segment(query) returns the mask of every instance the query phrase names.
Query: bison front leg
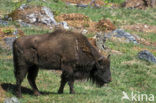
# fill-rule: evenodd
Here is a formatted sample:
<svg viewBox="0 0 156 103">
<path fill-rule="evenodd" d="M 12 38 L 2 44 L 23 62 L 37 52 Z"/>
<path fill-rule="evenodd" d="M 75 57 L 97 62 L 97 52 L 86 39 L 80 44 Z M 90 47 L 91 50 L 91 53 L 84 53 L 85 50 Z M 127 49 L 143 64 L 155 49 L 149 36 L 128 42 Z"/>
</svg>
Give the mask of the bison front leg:
<svg viewBox="0 0 156 103">
<path fill-rule="evenodd" d="M 68 82 L 70 90 L 70 94 L 75 94 L 74 87 L 74 82 L 73 78 L 70 79 L 73 79 L 68 81 Z"/>
<path fill-rule="evenodd" d="M 61 83 L 60 87 L 58 91 L 59 94 L 62 94 L 64 89 L 65 84 L 67 83 L 67 79 L 65 73 L 63 72 L 61 76 Z"/>
<path fill-rule="evenodd" d="M 61 83 L 60 87 L 58 91 L 58 93 L 63 93 L 63 90 L 66 83 L 68 82 L 70 90 L 70 93 L 73 94 L 75 93 L 73 87 L 74 89 L 73 85 L 74 87 L 74 81 L 73 74 L 73 70 L 72 66 L 63 65 L 62 68 L 63 68 L 63 72 L 61 76 Z"/>
<path fill-rule="evenodd" d="M 34 66 L 29 67 L 28 76 L 27 76 L 29 83 L 33 90 L 34 94 L 34 95 L 39 96 L 40 94 L 37 87 L 35 81 L 38 73 L 38 69 L 39 70 L 37 66 L 34 65 Z"/>
</svg>

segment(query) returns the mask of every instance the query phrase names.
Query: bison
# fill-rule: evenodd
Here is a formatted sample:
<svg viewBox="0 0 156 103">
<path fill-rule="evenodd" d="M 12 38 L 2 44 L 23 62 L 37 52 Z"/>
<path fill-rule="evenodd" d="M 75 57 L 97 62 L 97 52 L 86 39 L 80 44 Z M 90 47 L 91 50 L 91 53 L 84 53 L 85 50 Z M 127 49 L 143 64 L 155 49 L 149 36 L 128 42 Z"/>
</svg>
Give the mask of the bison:
<svg viewBox="0 0 156 103">
<path fill-rule="evenodd" d="M 47 34 L 26 36 L 18 38 L 13 42 L 13 54 L 14 68 L 14 72 L 16 80 L 16 87 L 17 85 L 16 93 L 17 97 L 22 97 L 21 90 L 21 84 L 26 75 L 30 85 L 32 88 L 35 95 L 40 95 L 39 91 L 36 85 L 35 80 L 37 76 L 40 67 L 41 68 L 49 70 L 60 70 L 62 71 L 61 78 L 61 83 L 59 88 L 58 93 L 63 93 L 63 90 L 66 83 L 68 83 L 70 88 L 70 94 L 75 93 L 73 87 L 75 79 L 76 80 L 81 79 L 85 79 L 90 80 L 94 83 L 101 87 L 102 86 L 106 83 L 112 82 L 111 81 L 110 60 L 110 56 L 106 57 L 103 57 L 98 51 L 98 50 L 91 45 L 86 37 L 80 33 L 72 31 L 62 30 L 63 29 L 58 29 L 53 32 Z"/>
</svg>

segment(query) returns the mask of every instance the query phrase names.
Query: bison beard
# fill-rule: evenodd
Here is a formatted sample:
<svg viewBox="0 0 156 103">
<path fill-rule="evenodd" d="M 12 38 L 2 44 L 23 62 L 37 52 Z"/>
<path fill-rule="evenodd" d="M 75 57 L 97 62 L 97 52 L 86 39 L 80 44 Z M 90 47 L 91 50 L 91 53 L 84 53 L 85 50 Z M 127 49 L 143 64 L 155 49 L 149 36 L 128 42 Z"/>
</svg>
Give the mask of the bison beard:
<svg viewBox="0 0 156 103">
<path fill-rule="evenodd" d="M 78 79 L 82 79 L 86 78 L 90 80 L 94 83 L 101 87 L 102 86 L 106 83 L 110 82 L 111 80 L 110 63 L 109 57 L 106 58 L 101 56 L 101 54 L 89 43 L 87 38 L 81 34 L 76 32 L 61 30 L 57 30 L 53 32 L 54 33 L 39 35 L 31 36 L 27 36 L 16 39 L 13 44 L 13 54 L 14 68 L 14 72 L 16 80 L 16 87 L 17 85 L 16 93 L 18 97 L 22 97 L 21 92 L 21 84 L 26 75 L 30 85 L 32 88 L 35 95 L 40 95 L 40 94 L 35 82 L 38 72 L 39 68 L 43 68 L 51 70 L 62 70 L 61 80 L 61 84 L 58 93 L 63 93 L 63 90 L 66 83 L 68 83 L 70 88 L 70 93 L 75 93 L 73 87 L 74 89 L 74 81 Z"/>
</svg>

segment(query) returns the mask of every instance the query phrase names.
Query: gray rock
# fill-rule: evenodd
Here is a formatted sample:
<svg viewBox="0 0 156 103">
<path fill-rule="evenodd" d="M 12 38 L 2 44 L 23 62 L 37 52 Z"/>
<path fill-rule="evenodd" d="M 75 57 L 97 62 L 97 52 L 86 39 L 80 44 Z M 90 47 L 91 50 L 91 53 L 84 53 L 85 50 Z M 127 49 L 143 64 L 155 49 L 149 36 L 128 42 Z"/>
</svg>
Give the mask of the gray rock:
<svg viewBox="0 0 156 103">
<path fill-rule="evenodd" d="M 50 9 L 46 7 L 42 7 L 42 9 L 45 13 L 47 15 L 47 19 L 46 16 L 44 17 L 43 22 L 45 22 L 45 20 L 47 24 L 52 24 L 57 25 L 57 23 L 54 18 L 54 16 Z M 42 20 L 41 19 L 41 21 L 42 21 Z"/>
<path fill-rule="evenodd" d="M 16 35 L 17 37 L 18 31 L 16 28 L 13 33 L 13 35 Z"/>
<path fill-rule="evenodd" d="M 27 14 L 26 17 L 26 18 L 29 22 L 31 24 L 41 23 L 42 24 L 47 24 L 45 25 L 52 27 L 50 26 L 57 25 L 57 23 L 55 19 L 54 20 L 54 16 L 50 9 L 46 7 L 42 7 L 40 12 L 32 12 L 31 14 Z M 22 22 L 24 22 L 23 20 Z"/>
<path fill-rule="evenodd" d="M 19 8 L 19 9 L 23 10 L 28 7 L 26 4 L 22 4 Z"/>
<path fill-rule="evenodd" d="M 96 37 L 96 43 L 97 47 L 101 50 L 105 50 L 106 48 L 105 44 L 107 36 L 106 38 L 105 34 L 103 34 L 99 32 L 98 34 L 97 32 L 95 39 Z"/>
<path fill-rule="evenodd" d="M 87 34 L 88 30 L 84 29 L 83 28 L 82 33 L 83 35 Z"/>
<path fill-rule="evenodd" d="M 15 37 L 7 37 L 3 39 L 6 44 L 9 48 L 10 49 L 12 49 L 13 41 L 17 38 Z"/>
<path fill-rule="evenodd" d="M 4 101 L 4 103 L 20 103 L 18 99 L 15 97 L 11 97 L 13 98 L 6 98 Z"/>
<path fill-rule="evenodd" d="M 68 22 L 63 21 L 63 22 L 58 23 L 64 27 L 62 28 L 69 30 L 67 29 L 71 29 L 70 28 L 67 23 Z"/>
<path fill-rule="evenodd" d="M 27 4 L 28 3 L 34 0 L 27 0 Z"/>
<path fill-rule="evenodd" d="M 17 20 L 20 25 L 20 26 L 25 27 L 31 27 L 32 25 L 24 22 L 21 20 Z"/>
<path fill-rule="evenodd" d="M 156 58 L 153 54 L 146 50 L 142 51 L 141 50 L 138 54 L 138 58 L 142 60 L 147 60 L 145 61 L 156 63 Z"/>
<path fill-rule="evenodd" d="M 0 18 L 0 25 L 7 26 L 8 24 L 8 22 L 3 20 Z"/>
<path fill-rule="evenodd" d="M 82 4 L 78 4 L 75 6 L 79 7 L 83 7 L 84 8 L 88 7 L 88 5 Z"/>
<path fill-rule="evenodd" d="M 28 22 L 33 23 L 37 22 L 37 17 L 38 19 L 37 14 L 33 13 L 26 16 L 26 18 L 30 21 Z"/>
<path fill-rule="evenodd" d="M 4 20 L 12 21 L 12 18 L 7 15 L 5 15 L 4 18 Z"/>
<path fill-rule="evenodd" d="M 124 31 L 125 30 L 119 29 L 114 30 L 111 34 L 112 35 L 115 37 L 121 38 L 125 38 L 128 42 L 134 42 L 132 43 L 137 44 L 137 40 L 136 39 L 133 35 L 129 33 Z"/>
</svg>

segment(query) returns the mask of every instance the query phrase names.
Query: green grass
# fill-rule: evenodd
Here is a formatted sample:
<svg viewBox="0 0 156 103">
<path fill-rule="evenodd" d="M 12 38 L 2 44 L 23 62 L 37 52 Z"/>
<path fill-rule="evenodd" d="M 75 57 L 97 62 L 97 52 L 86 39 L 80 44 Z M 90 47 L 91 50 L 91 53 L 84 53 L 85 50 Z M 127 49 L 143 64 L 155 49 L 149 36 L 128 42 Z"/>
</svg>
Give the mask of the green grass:
<svg viewBox="0 0 156 103">
<path fill-rule="evenodd" d="M 88 81 L 75 81 L 75 88 L 76 94 L 73 95 L 69 94 L 69 88 L 67 84 L 65 88 L 64 94 L 56 94 L 60 84 L 60 74 L 53 71 L 44 70 L 40 70 L 36 81 L 40 91 L 44 93 L 44 94 L 38 97 L 33 96 L 32 94 L 27 92 L 23 94 L 23 98 L 19 99 L 23 103 L 70 103 L 128 103 L 132 103 L 127 100 L 121 101 L 122 91 L 124 91 L 130 95 L 132 91 L 137 92 L 149 94 L 154 94 L 156 97 L 156 81 L 155 83 L 156 77 L 156 64 L 151 63 L 144 61 L 139 60 L 137 57 L 138 50 L 132 49 L 135 47 L 142 48 L 146 48 L 149 50 L 155 50 L 155 47 L 142 45 L 142 44 L 135 45 L 131 43 L 122 43 L 108 40 L 105 45 L 111 49 L 120 51 L 123 55 L 111 54 L 111 67 L 112 77 L 113 81 L 105 87 L 99 88 L 92 84 Z M 56 3 L 51 0 L 45 0 L 48 2 L 39 2 L 39 0 L 35 0 L 30 3 L 32 5 L 40 5 L 49 7 L 53 12 L 54 10 L 56 15 L 63 13 L 81 13 L 86 15 L 90 17 L 93 21 L 97 21 L 103 18 L 108 18 L 115 23 L 116 26 L 119 27 L 123 25 L 141 23 L 143 24 L 156 25 L 156 14 L 155 9 L 140 10 L 136 9 L 131 10 L 129 9 L 110 9 L 105 7 L 98 9 L 87 7 L 89 8 L 77 8 L 73 6 L 66 6 L 63 2 Z M 6 94 L 5 92 L 6 97 L 11 97 L 16 95 L 13 94 L 14 90 L 15 80 L 13 72 L 14 71 L 13 66 L 12 58 L 7 57 L 12 55 L 11 51 L 5 50 L 0 47 L 0 84 L 8 86 L 11 82 L 11 86 L 7 87 Z M 40 34 L 45 33 L 51 32 L 51 30 L 40 28 L 42 27 L 17 27 L 22 30 L 23 30 L 26 35 Z M 15 4 L 10 2 L 8 4 L 7 0 L 0 0 L 0 10 L 7 13 L 14 9 Z M 150 40 L 155 43 L 156 37 L 154 33 L 150 33 L 147 35 L 143 35 L 143 33 L 132 31 L 134 33 L 145 39 Z M 22 86 L 26 88 L 30 91 L 31 89 L 26 78 L 22 84 Z M 15 25 L 17 24 L 11 21 L 9 25 Z M 88 37 L 93 36 L 93 34 L 89 34 Z M 152 53 L 156 56 L 156 53 Z M 141 103 L 146 103 L 145 101 Z"/>
</svg>

